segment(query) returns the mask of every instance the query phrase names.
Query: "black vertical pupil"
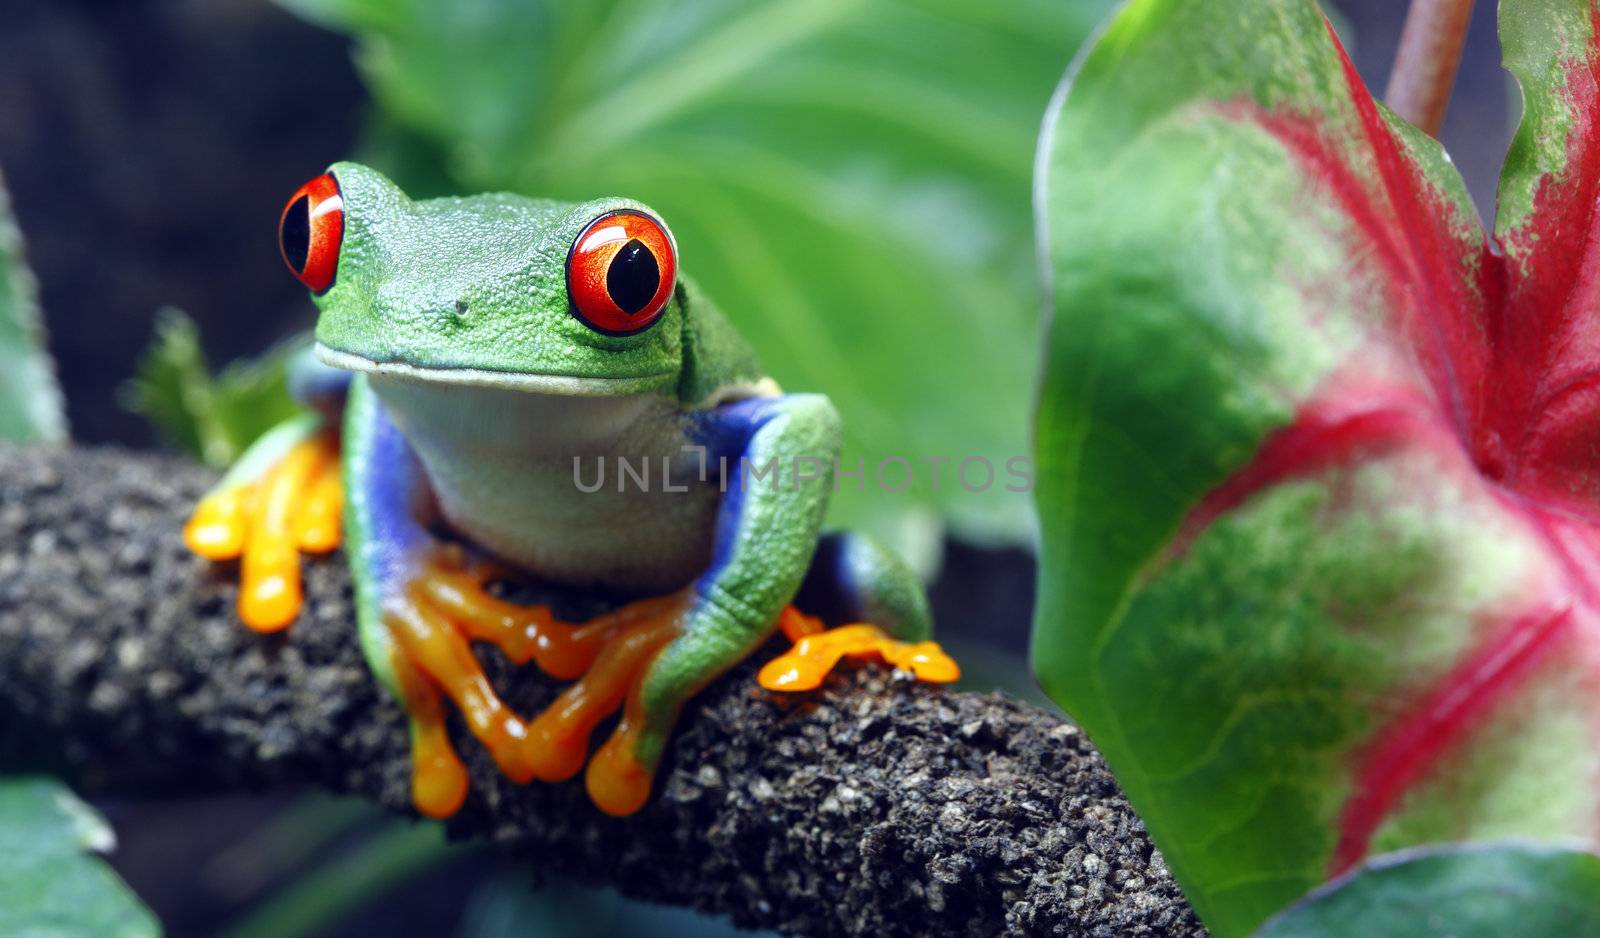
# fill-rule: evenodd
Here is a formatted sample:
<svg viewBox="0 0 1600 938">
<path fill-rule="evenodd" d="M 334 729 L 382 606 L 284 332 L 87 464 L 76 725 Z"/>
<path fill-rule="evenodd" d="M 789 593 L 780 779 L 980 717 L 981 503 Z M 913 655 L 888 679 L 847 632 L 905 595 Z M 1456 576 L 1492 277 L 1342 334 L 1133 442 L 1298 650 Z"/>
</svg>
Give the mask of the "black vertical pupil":
<svg viewBox="0 0 1600 938">
<path fill-rule="evenodd" d="M 614 303 L 627 314 L 633 315 L 644 309 L 657 292 L 660 282 L 660 270 L 653 252 L 643 243 L 637 239 L 631 239 L 615 255 L 609 267 L 606 280 L 608 292 Z"/>
<path fill-rule="evenodd" d="M 310 236 L 310 209 L 308 196 L 302 195 L 291 204 L 284 217 L 280 229 L 280 242 L 286 258 L 295 271 L 304 272 L 308 260 Z"/>
</svg>

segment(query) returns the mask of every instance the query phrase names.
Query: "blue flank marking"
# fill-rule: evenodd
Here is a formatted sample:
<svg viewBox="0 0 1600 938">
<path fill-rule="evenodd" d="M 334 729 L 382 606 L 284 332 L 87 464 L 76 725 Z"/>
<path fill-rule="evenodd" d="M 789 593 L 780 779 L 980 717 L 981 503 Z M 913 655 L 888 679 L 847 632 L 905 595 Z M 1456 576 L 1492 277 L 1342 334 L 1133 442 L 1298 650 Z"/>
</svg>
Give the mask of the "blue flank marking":
<svg viewBox="0 0 1600 938">
<path fill-rule="evenodd" d="M 852 618 L 859 618 L 864 612 L 863 591 L 857 575 L 858 569 L 851 562 L 851 551 L 856 542 L 849 532 L 836 532 L 823 536 L 822 543 L 831 555 L 828 559 L 836 589 L 840 595 L 840 599 L 849 607 L 847 611 Z M 824 550 L 823 546 L 819 545 L 819 554 Z"/>
<path fill-rule="evenodd" d="M 431 537 L 415 515 L 422 483 L 420 468 L 403 435 L 388 418 L 379 401 L 374 401 L 374 424 L 369 451 L 361 467 L 361 493 L 369 508 L 368 550 L 364 559 L 385 591 L 401 586 L 431 543 Z"/>
<path fill-rule="evenodd" d="M 756 431 L 789 407 L 789 396 L 751 398 L 693 414 L 687 434 L 692 444 L 706 446 L 709 451 L 708 458 L 714 463 L 721 456 L 728 456 L 730 460 L 743 455 Z"/>
<path fill-rule="evenodd" d="M 758 431 L 788 408 L 789 397 L 753 398 L 718 407 L 693 416 L 687 435 L 692 444 L 706 446 L 708 471 L 718 466 L 721 459 L 726 458 L 728 462 L 726 490 L 719 505 L 711 565 L 695 583 L 703 596 L 705 586 L 714 583 L 718 573 L 731 561 L 744 508 L 745 490 L 742 458 L 748 454 L 751 443 Z M 755 468 L 765 468 L 756 462 Z"/>
</svg>

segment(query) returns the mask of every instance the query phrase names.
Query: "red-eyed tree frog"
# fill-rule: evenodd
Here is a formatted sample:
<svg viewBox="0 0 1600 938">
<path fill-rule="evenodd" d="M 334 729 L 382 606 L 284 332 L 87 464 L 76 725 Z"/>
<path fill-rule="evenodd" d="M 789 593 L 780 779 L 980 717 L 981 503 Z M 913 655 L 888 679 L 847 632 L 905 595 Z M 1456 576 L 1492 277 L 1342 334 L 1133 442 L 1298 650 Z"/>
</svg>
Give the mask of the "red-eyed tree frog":
<svg viewBox="0 0 1600 938">
<path fill-rule="evenodd" d="M 313 349 L 292 369 L 291 386 L 307 412 L 262 436 L 199 504 L 184 533 L 191 550 L 209 559 L 240 561 L 239 614 L 263 633 L 286 628 L 301 608 L 300 554 L 330 551 L 343 542 L 354 581 L 360 639 L 369 666 L 410 715 L 414 804 L 425 816 L 448 817 L 467 795 L 468 776 L 445 731 L 444 700 L 451 700 L 504 774 L 517 782 L 567 780 L 584 767 L 591 800 L 608 814 L 628 815 L 644 805 L 667 738 L 686 700 L 781 629 L 795 646 L 761 670 L 760 683 L 774 690 L 814 688 L 842 655 L 874 654 L 931 682 L 955 679 L 957 666 L 930 639 L 930 614 L 920 581 L 899 559 L 865 536 L 821 531 L 840 444 L 839 416 L 825 396 L 781 393 L 722 315 L 679 269 L 676 241 L 663 221 L 643 204 L 620 198 L 571 203 L 497 194 L 413 201 L 377 171 L 340 162 L 293 194 L 280 218 L 281 253 L 320 309 Z M 636 600 L 585 624 L 556 621 L 548 609 L 507 603 L 487 587 L 507 570 L 558 584 L 597 585 Z M 527 720 L 500 701 L 470 646 L 490 642 L 511 659 L 572 682 L 544 713 Z M 611 738 L 589 758 L 589 738 L 596 724 L 621 709 Z"/>
</svg>

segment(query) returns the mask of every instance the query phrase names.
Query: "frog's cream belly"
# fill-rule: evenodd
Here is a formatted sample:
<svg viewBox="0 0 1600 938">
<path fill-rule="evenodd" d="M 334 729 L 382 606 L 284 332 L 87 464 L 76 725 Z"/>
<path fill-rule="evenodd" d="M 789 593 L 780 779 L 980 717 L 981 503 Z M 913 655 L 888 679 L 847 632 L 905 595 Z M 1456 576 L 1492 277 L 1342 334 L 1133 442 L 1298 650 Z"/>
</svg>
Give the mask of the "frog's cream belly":
<svg viewBox="0 0 1600 938">
<path fill-rule="evenodd" d="M 675 400 L 664 395 L 581 396 L 446 385 L 393 376 L 373 375 L 370 383 L 419 456 L 445 519 L 458 533 L 502 559 L 544 579 L 571 584 L 601 584 L 642 594 L 667 592 L 687 584 L 709 566 L 719 491 L 715 481 L 701 483 L 699 456 L 683 450 L 683 417 Z"/>
</svg>

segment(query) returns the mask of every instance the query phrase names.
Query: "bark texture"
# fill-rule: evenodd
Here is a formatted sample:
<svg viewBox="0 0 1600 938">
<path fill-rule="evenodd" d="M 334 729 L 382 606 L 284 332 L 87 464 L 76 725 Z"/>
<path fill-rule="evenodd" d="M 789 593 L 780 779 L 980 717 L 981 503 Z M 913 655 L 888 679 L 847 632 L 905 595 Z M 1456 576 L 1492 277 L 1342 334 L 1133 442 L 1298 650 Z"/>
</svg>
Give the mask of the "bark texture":
<svg viewBox="0 0 1600 938">
<path fill-rule="evenodd" d="M 756 688 L 748 665 L 714 683 L 685 714 L 646 810 L 625 821 L 608 819 L 589 807 L 580 782 L 508 784 L 465 733 L 456 736 L 473 776 L 474 794 L 450 826 L 453 836 L 484 838 L 540 866 L 613 886 L 630 895 L 728 915 L 738 924 L 809 935 L 1197 935 L 1203 933 L 1101 760 L 1073 725 L 997 694 L 961 693 L 915 685 L 873 667 L 838 676 L 822 692 L 780 700 Z M 368 677 L 357 646 L 348 577 L 336 556 L 307 565 L 307 609 L 286 636 L 249 634 L 233 617 L 233 572 L 187 556 L 179 537 L 180 524 L 213 475 L 183 462 L 138 453 L 65 447 L 0 450 L 0 715 L 9 758 L 45 759 L 91 791 L 153 794 L 314 782 L 409 812 L 407 745 L 401 714 Z M 553 698 L 558 685 L 481 651 L 510 703 L 529 714 Z M 541 596 L 572 616 L 595 612 L 605 597 Z"/>
</svg>

